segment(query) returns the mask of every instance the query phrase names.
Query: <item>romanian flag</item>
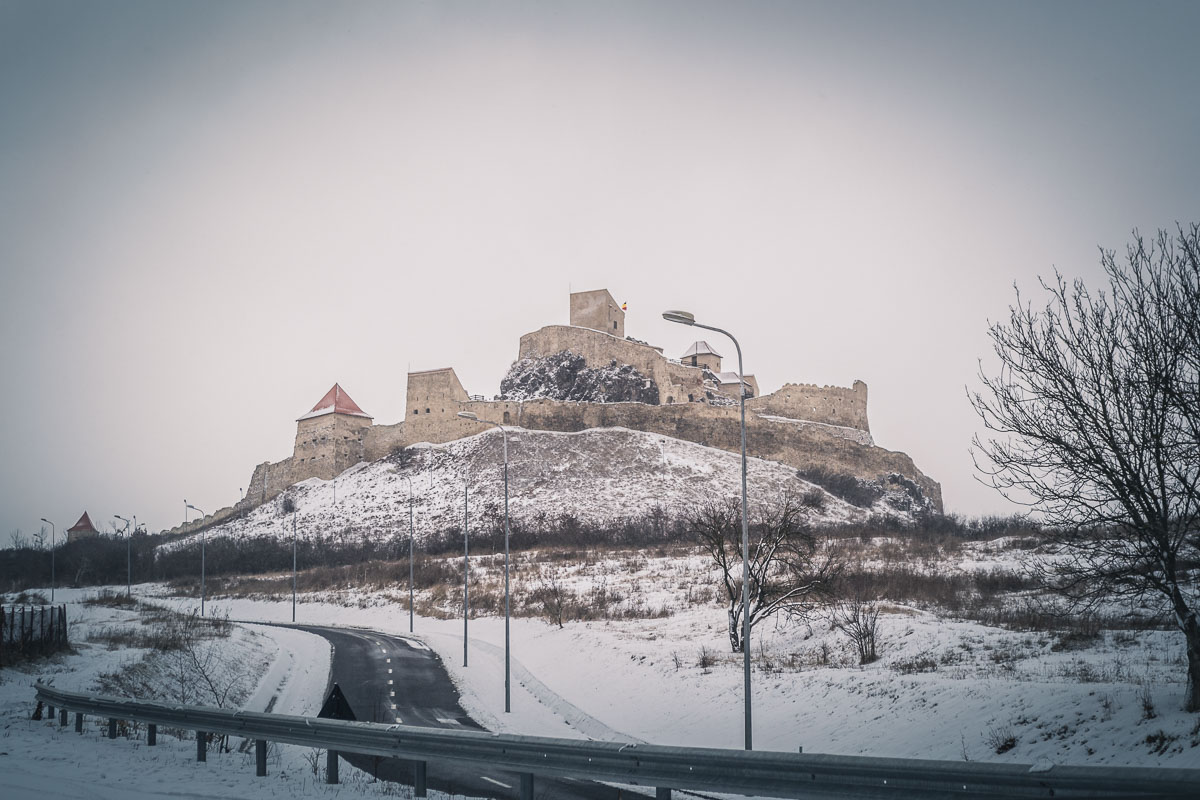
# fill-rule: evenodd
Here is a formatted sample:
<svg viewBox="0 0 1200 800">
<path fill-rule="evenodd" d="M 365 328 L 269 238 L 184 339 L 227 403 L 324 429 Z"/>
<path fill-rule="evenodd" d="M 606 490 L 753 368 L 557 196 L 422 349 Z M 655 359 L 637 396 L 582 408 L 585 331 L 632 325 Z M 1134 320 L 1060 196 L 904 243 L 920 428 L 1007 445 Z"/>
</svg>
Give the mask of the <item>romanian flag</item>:
<svg viewBox="0 0 1200 800">
<path fill-rule="evenodd" d="M 627 303 L 623 302 L 621 307 L 622 311 L 627 311 Z"/>
</svg>

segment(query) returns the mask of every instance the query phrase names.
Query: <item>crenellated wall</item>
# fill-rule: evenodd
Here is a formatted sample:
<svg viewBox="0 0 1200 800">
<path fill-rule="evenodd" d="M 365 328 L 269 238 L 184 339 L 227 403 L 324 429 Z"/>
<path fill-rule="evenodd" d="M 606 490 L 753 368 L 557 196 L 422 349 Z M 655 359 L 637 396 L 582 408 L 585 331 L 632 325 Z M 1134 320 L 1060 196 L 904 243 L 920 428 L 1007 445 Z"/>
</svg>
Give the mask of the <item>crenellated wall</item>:
<svg viewBox="0 0 1200 800">
<path fill-rule="evenodd" d="M 660 404 L 571 402 L 546 399 L 520 401 L 478 400 L 467 393 L 451 367 L 408 374 L 406 418 L 392 425 L 372 425 L 369 417 L 334 413 L 299 419 L 292 457 L 256 466 L 245 498 L 237 505 L 170 532 L 191 532 L 273 499 L 291 485 L 311 477 L 330 479 L 361 460 L 376 460 L 417 442 L 442 443 L 479 433 L 485 426 L 457 416 L 459 411 L 472 411 L 484 420 L 529 429 L 572 432 L 601 427 L 621 427 L 665 435 L 734 452 L 741 451 L 738 406 L 718 406 L 707 403 L 703 369 L 668 360 L 660 348 L 624 338 L 624 313 L 606 289 L 570 295 L 570 325 L 550 325 L 520 337 L 519 358 L 546 357 L 569 351 L 583 357 L 590 368 L 630 364 L 658 385 Z M 774 393 L 747 399 L 747 448 L 750 456 L 778 461 L 800 469 L 818 466 L 867 478 L 896 472 L 916 482 L 941 511 L 941 486 L 919 470 L 907 455 L 874 446 L 867 416 L 867 385 L 857 379 L 850 388 L 789 383 Z"/>
<path fill-rule="evenodd" d="M 660 402 L 664 404 L 695 402 L 703 402 L 705 395 L 702 369 L 670 361 L 655 347 L 606 334 L 589 328 L 551 325 L 521 337 L 518 358 L 547 357 L 567 350 L 583 357 L 589 367 L 604 367 L 612 363 L 633 365 L 644 375 L 653 379 L 659 388 Z"/>
<path fill-rule="evenodd" d="M 867 384 L 857 379 L 851 388 L 805 384 L 787 384 L 772 394 L 747 400 L 747 409 L 771 415 L 853 428 L 869 432 L 867 409 Z"/>
<path fill-rule="evenodd" d="M 312 476 L 298 474 L 294 468 L 294 459 L 289 457 L 277 462 L 263 462 L 256 467 L 249 482 L 244 501 L 256 506 L 268 501 L 276 496 L 293 484 Z"/>
</svg>

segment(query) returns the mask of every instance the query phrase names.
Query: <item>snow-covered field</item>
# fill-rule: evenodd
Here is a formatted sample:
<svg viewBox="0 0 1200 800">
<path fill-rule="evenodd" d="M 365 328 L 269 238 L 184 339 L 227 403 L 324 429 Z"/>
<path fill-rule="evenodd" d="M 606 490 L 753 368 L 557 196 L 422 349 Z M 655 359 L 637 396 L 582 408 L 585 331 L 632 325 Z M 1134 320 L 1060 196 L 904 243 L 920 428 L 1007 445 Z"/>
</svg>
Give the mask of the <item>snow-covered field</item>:
<svg viewBox="0 0 1200 800">
<path fill-rule="evenodd" d="M 1153 765 L 1200 768 L 1200 718 L 1182 711 L 1185 663 L 1181 637 L 1170 631 L 1110 631 L 1087 637 L 990 627 L 887 601 L 880 619 L 880 660 L 859 667 L 847 643 L 821 611 L 805 622 L 767 622 L 754 632 L 753 708 L 755 749 L 1018 763 Z M 661 616 L 568 622 L 561 628 L 533 616 L 512 619 L 513 714 L 503 713 L 503 618 L 471 618 L 469 626 L 470 667 L 462 667 L 462 619 L 415 618 L 415 636 L 439 653 L 462 693 L 464 708 L 488 729 L 517 733 L 737 748 L 742 745 L 742 658 L 728 652 L 723 606 L 696 588 L 712 577 L 699 555 L 606 554 L 557 567 L 560 580 L 581 597 L 595 591 L 599 580 L 613 593 L 662 610 Z M 86 643 L 89 634 L 132 612 L 79 603 L 85 593 L 59 590 L 68 606 L 79 654 L 20 671 L 4 670 L 0 698 L 4 724 L 0 784 L 20 794 L 55 777 L 64 797 L 113 796 L 133 779 L 134 797 L 155 795 L 168 783 L 187 782 L 193 797 L 326 796 L 331 790 L 315 779 L 303 748 L 277 747 L 272 752 L 271 778 L 255 780 L 251 755 L 237 752 L 194 764 L 194 743 L 170 741 L 153 752 L 136 743 L 103 741 L 96 725 L 82 738 L 49 722 L 29 722 L 33 678 L 40 676 L 66 688 L 93 689 L 101 675 L 143 654 Z M 244 707 L 313 714 L 326 688 L 329 653 L 322 639 L 270 626 L 244 625 L 226 641 L 231 661 L 253 665 L 257 681 Z M 329 591 L 301 597 L 298 621 L 357 626 L 408 636 L 404 586 L 387 592 Z M 1000 542 L 964 544 L 924 566 L 954 574 L 1012 569 L 1030 553 Z M 290 597 L 210 597 L 209 608 L 236 621 L 290 622 Z M 135 587 L 146 601 L 190 613 L 196 600 L 174 597 L 160 584 Z M 347 788 L 378 793 L 366 777 L 346 767 Z M 868 555 L 882 562 L 889 558 L 888 542 L 878 542 Z M 480 584 L 495 580 L 495 567 L 480 567 Z"/>
</svg>

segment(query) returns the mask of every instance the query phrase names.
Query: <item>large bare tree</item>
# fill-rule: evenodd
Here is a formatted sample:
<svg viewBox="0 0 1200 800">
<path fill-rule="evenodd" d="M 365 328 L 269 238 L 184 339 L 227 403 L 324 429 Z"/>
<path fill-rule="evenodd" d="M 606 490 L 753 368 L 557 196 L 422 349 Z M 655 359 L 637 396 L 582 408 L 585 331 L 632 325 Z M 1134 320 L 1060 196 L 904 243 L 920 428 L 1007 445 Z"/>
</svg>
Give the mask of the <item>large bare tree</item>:
<svg viewBox="0 0 1200 800">
<path fill-rule="evenodd" d="M 1046 302 L 1041 307 L 1022 301 L 1020 293 L 1007 321 L 988 328 L 1001 367 L 994 376 L 981 370 L 982 389 L 970 398 L 991 434 L 975 440 L 976 463 L 985 480 L 1009 497 L 1041 511 L 1061 542 L 1063 559 L 1044 570 L 1050 586 L 1085 610 L 1123 602 L 1152 610 L 1179 629 L 1186 639 L 1188 678 L 1185 708 L 1200 711 L 1200 443 L 1200 226 L 1192 224 L 1145 239 L 1135 231 L 1122 259 L 1113 251 L 1100 251 L 1108 286 L 1093 294 L 1081 280 L 1068 283 L 1056 272 L 1053 282 L 1042 282 Z"/>
<path fill-rule="evenodd" d="M 777 503 L 761 505 L 758 518 L 749 525 L 749 621 L 751 630 L 761 621 L 781 612 L 793 615 L 804 615 L 829 592 L 836 570 L 834 562 L 819 550 L 817 539 L 805 522 L 804 508 L 796 498 L 786 493 Z M 691 530 L 720 573 L 722 594 L 727 603 L 728 631 L 733 653 L 742 652 L 743 611 L 742 598 L 742 549 L 741 508 L 738 499 L 711 502 L 701 507 L 690 519 Z"/>
</svg>

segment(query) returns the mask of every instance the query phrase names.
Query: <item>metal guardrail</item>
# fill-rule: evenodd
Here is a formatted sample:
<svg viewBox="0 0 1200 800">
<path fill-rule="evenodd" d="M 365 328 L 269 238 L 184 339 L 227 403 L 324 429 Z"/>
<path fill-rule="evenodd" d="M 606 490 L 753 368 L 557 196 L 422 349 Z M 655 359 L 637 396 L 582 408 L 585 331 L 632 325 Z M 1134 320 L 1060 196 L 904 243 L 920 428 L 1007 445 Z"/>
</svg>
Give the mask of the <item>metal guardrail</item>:
<svg viewBox="0 0 1200 800">
<path fill-rule="evenodd" d="M 656 798 L 669 798 L 672 789 L 711 791 L 779 798 L 966 798 L 1055 797 L 1200 798 L 1200 769 L 1061 766 L 1038 770 L 1025 765 L 730 750 L 571 740 L 357 722 L 190 706 L 175 706 L 69 692 L 38 684 L 36 698 L 61 712 L 60 724 L 66 725 L 67 710 L 76 712 L 76 731 L 82 731 L 83 714 L 109 718 L 109 738 L 115 738 L 116 720 L 130 720 L 203 732 L 235 735 L 257 740 L 258 775 L 265 775 L 266 741 L 327 749 L 335 782 L 337 752 L 399 758 L 415 762 L 416 796 L 425 796 L 425 764 L 429 761 L 450 761 L 505 769 L 522 774 L 521 797 L 533 798 L 533 775 L 557 776 L 657 788 Z M 198 759 L 204 760 L 203 737 L 198 737 Z"/>
</svg>

